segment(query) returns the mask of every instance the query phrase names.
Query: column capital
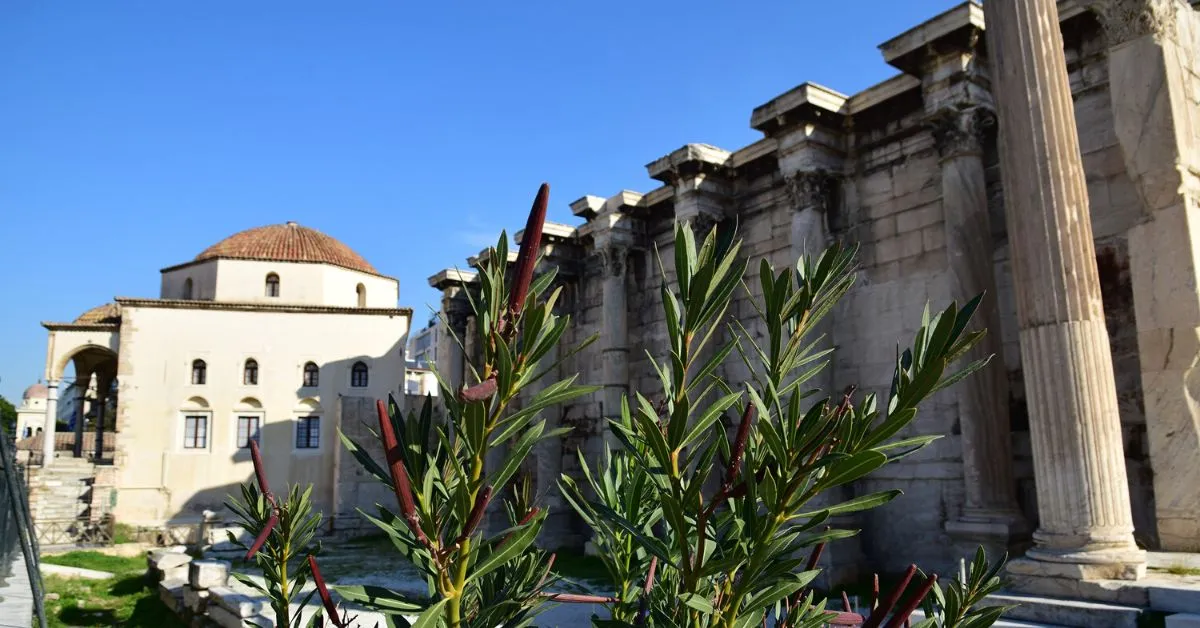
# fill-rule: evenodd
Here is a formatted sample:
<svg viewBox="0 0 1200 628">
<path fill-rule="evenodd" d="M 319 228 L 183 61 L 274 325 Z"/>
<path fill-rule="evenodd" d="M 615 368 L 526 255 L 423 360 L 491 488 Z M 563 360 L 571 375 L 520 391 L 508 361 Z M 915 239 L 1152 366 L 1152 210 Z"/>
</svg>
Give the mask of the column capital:
<svg viewBox="0 0 1200 628">
<path fill-rule="evenodd" d="M 619 277 L 624 276 L 626 269 L 626 263 L 630 248 L 627 244 L 619 242 L 611 242 L 603 246 L 597 248 L 597 252 L 600 257 L 603 271 L 605 277 Z"/>
<path fill-rule="evenodd" d="M 926 120 L 926 125 L 930 128 L 941 157 L 945 159 L 970 155 L 982 155 L 985 137 L 988 130 L 995 125 L 995 114 L 990 109 L 980 106 L 969 106 L 965 107 L 945 107 L 937 111 Z"/>
<path fill-rule="evenodd" d="M 810 170 L 796 172 L 785 176 L 785 187 L 793 208 L 796 212 L 811 208 L 822 213 L 826 212 L 829 206 L 830 195 L 833 185 L 837 178 L 826 170 Z"/>
<path fill-rule="evenodd" d="M 1173 39 L 1179 10 L 1191 10 L 1187 3 L 1182 0 L 1088 0 L 1088 6 L 1097 16 L 1105 32 L 1108 46 L 1114 47 L 1147 35 L 1152 36 L 1157 42 L 1166 39 Z"/>
</svg>

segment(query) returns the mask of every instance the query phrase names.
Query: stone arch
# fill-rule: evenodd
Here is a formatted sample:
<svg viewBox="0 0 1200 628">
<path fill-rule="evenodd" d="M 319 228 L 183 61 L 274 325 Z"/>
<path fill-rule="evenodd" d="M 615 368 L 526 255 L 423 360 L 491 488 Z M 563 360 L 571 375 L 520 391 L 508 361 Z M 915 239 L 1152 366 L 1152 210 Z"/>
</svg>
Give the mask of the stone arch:
<svg viewBox="0 0 1200 628">
<path fill-rule="evenodd" d="M 185 401 L 181 406 L 182 409 L 187 410 L 210 410 L 211 408 L 206 399 L 200 396 L 192 396 Z"/>
<path fill-rule="evenodd" d="M 90 343 L 77 346 L 66 352 L 54 363 L 49 374 L 51 379 L 56 380 L 61 379 L 68 364 L 77 358 L 89 358 L 97 364 L 111 359 L 115 365 L 117 354 L 108 347 Z"/>
<path fill-rule="evenodd" d="M 362 283 L 358 283 L 356 287 L 357 303 L 358 308 L 366 308 L 366 303 L 367 293 L 365 285 Z"/>
<path fill-rule="evenodd" d="M 235 408 L 237 410 L 261 410 L 263 406 L 259 400 L 253 397 L 246 397 L 239 401 Z"/>
<path fill-rule="evenodd" d="M 310 397 L 302 399 L 298 402 L 295 408 L 297 412 L 319 414 L 322 412 L 322 407 L 319 401 L 315 398 Z"/>
</svg>

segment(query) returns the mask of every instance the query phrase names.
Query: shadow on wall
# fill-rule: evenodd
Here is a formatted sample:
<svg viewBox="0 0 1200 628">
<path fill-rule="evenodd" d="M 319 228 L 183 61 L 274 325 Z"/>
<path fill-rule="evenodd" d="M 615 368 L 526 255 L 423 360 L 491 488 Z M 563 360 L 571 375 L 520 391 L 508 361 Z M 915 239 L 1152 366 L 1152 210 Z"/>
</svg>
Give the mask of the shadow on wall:
<svg viewBox="0 0 1200 628">
<path fill-rule="evenodd" d="M 322 514 L 322 527 L 328 531 L 351 531 L 371 525 L 356 514 L 357 508 L 373 513 L 376 503 L 390 504 L 390 490 L 363 469 L 343 445 L 338 434 L 339 427 L 368 450 L 376 460 L 383 461 L 382 449 L 369 432 L 377 423 L 375 407 L 376 399 L 386 399 L 389 392 L 403 404 L 405 335 L 382 356 L 354 356 L 317 365 L 315 374 L 305 374 L 304 364 L 297 373 L 300 385 L 295 387 L 295 407 L 279 410 L 268 408 L 275 416 L 268 416 L 259 429 L 259 442 L 267 469 L 267 478 L 271 488 L 278 495 L 285 494 L 292 484 L 314 484 L 312 498 L 314 510 Z M 238 449 L 230 456 L 226 453 L 212 455 L 228 456 L 229 463 L 243 468 L 241 483 L 231 483 L 209 487 L 196 492 L 175 510 L 169 521 L 185 525 L 199 523 L 205 511 L 216 512 L 223 520 L 232 516 L 224 505 L 231 497 L 240 498 L 242 483 L 254 481 L 250 450 L 247 446 Z M 221 425 L 225 431 L 212 436 L 227 443 L 228 430 L 236 429 L 235 423 Z M 236 410 L 216 408 L 215 417 L 236 415 Z M 278 463 L 280 455 L 292 458 L 286 468 Z M 387 372 L 397 364 L 401 366 L 396 373 Z M 315 430 L 310 417 L 319 417 Z"/>
</svg>

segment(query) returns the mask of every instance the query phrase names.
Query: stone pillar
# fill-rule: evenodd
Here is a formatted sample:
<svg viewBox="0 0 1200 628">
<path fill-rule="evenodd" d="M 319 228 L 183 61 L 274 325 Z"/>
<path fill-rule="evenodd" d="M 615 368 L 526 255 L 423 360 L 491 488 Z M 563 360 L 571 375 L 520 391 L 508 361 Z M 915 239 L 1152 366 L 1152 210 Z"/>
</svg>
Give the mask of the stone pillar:
<svg viewBox="0 0 1200 628">
<path fill-rule="evenodd" d="M 627 243 L 608 238 L 597 242 L 597 249 L 600 254 L 603 267 L 602 300 L 602 322 L 600 338 L 602 373 L 601 412 L 603 423 L 600 427 L 604 435 L 603 441 L 614 445 L 607 420 L 619 418 L 622 400 L 628 393 L 629 375 L 626 270 L 629 247 Z"/>
<path fill-rule="evenodd" d="M 991 554 L 1009 550 L 1010 541 L 1028 531 L 1016 501 L 1012 466 L 1008 377 L 1003 361 L 992 242 L 983 158 L 983 129 L 994 121 L 991 111 L 977 107 L 943 109 L 931 122 L 942 160 L 942 196 L 951 296 L 961 306 L 982 292 L 983 297 L 971 328 L 988 330 L 982 340 L 961 360 L 961 365 L 991 356 L 995 357 L 986 368 L 956 385 L 951 393 L 957 396 L 966 500 L 958 520 L 947 521 L 946 530 L 954 537 L 987 546 Z"/>
<path fill-rule="evenodd" d="M 48 391 L 46 407 L 46 417 L 43 429 L 43 467 L 50 467 L 54 462 L 56 424 L 58 411 L 58 395 L 59 379 L 47 379 L 47 385 Z"/>
<path fill-rule="evenodd" d="M 1000 125 L 1002 171 L 1017 307 L 1021 353 L 1027 389 L 1040 525 L 1026 559 L 1010 562 L 1011 573 L 1048 578 L 1021 578 L 1019 588 L 1061 591 L 1046 581 L 1113 578 L 1136 579 L 1145 573 L 1145 556 L 1135 545 L 1111 357 L 1100 294 L 1087 196 L 1055 0 L 1013 0 L 985 3 L 988 42 Z"/>
<path fill-rule="evenodd" d="M 475 280 L 477 276 L 475 272 L 446 269 L 429 278 L 430 286 L 442 292 L 440 323 L 444 326 L 439 335 L 435 368 L 451 389 L 457 391 L 466 383 L 468 368 L 465 350 L 468 342 L 468 319 L 471 313 L 471 308 L 465 292 L 467 284 Z"/>
<path fill-rule="evenodd" d="M 1200 43 L 1193 34 L 1200 32 L 1200 16 L 1183 0 L 1099 0 L 1093 4 L 1107 35 L 1109 82 L 1115 131 L 1124 156 L 1126 171 L 1138 192 L 1145 218 L 1127 233 L 1146 420 L 1153 476 L 1158 537 L 1162 550 L 1200 552 L 1200 437 L 1200 304 L 1200 149 L 1197 143 L 1200 108 L 1193 94 L 1200 89 Z"/>
</svg>

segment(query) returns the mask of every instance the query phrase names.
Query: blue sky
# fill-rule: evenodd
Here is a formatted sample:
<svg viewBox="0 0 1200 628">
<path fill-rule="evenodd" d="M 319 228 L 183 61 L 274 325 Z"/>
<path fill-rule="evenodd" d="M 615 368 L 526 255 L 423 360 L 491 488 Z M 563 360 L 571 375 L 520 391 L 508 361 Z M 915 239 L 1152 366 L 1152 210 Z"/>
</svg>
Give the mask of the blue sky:
<svg viewBox="0 0 1200 628">
<path fill-rule="evenodd" d="M 803 1 L 413 2 L 388 0 L 211 2 L 6 0 L 0 8 L 0 233 L 0 393 L 12 400 L 43 373 L 46 337 L 39 320 L 67 320 L 116 296 L 157 297 L 160 268 L 189 260 L 209 245 L 243 228 L 292 220 L 336 236 L 401 283 L 401 305 L 413 307 L 422 325 L 437 297 L 425 279 L 441 268 L 460 264 L 506 229 L 520 229 L 536 188 L 544 180 L 552 184 L 550 219 L 575 224 L 567 203 L 583 195 L 653 189 L 643 165 L 691 141 L 734 150 L 761 137 L 747 125 L 752 108 L 807 80 L 852 94 L 896 73 L 883 62 L 876 45 L 958 3 L 947 0 L 860 0 L 852 3 Z"/>
</svg>

